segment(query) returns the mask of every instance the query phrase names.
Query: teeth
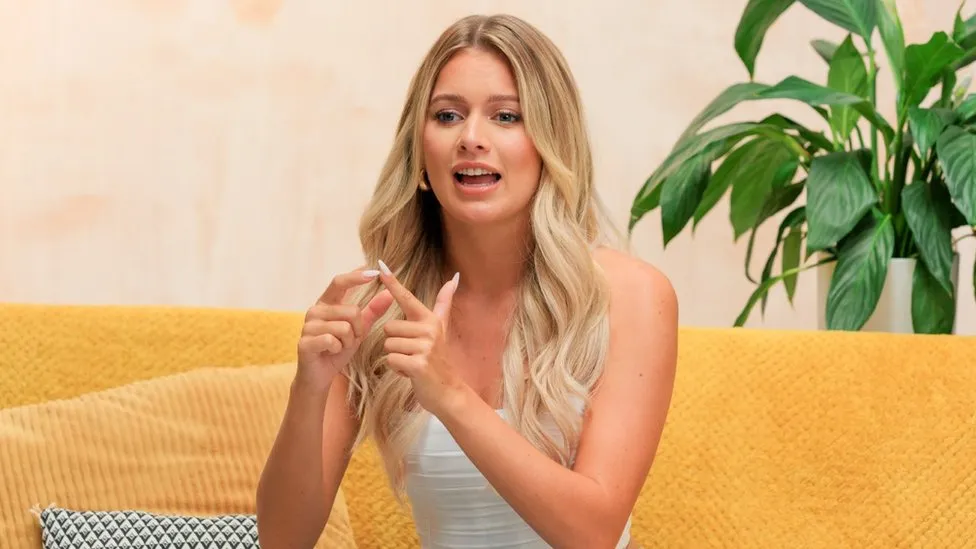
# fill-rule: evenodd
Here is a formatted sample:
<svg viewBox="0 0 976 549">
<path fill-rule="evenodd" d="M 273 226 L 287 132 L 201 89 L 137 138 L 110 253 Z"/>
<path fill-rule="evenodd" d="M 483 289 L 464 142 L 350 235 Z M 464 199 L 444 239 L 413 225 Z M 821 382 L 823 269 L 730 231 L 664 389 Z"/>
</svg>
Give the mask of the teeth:
<svg viewBox="0 0 976 549">
<path fill-rule="evenodd" d="M 493 174 L 496 173 L 490 171 L 479 168 L 466 168 L 468 169 L 463 169 L 458 172 L 459 173 L 466 176 L 477 176 Z"/>
</svg>

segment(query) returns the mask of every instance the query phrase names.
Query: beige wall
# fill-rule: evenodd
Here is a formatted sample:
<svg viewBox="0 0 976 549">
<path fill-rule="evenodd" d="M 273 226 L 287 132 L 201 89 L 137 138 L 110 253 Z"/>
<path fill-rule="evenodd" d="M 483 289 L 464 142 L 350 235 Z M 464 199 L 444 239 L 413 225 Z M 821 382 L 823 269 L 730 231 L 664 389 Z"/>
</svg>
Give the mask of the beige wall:
<svg viewBox="0 0 976 549">
<path fill-rule="evenodd" d="M 407 82 L 423 53 L 444 26 L 468 12 L 508 11 L 528 18 L 551 36 L 569 58 L 585 97 L 597 162 L 600 190 L 620 223 L 625 224 L 632 196 L 690 118 L 723 87 L 746 76 L 731 46 L 735 24 L 746 0 L 672 0 L 665 2 L 378 1 L 254 0 L 195 2 L 184 0 L 100 0 L 73 2 L 0 0 L 0 301 L 75 303 L 153 303 L 303 309 L 335 272 L 352 268 L 360 259 L 355 227 L 388 146 Z M 650 216 L 635 232 L 634 251 L 667 271 L 677 286 L 685 325 L 729 326 L 752 289 L 743 276 L 744 239 L 733 245 L 724 202 L 700 227 L 694 239 L 687 232 L 662 251 L 658 215 Z M 838 38 L 841 33 L 796 6 L 771 31 L 758 64 L 758 78 L 769 83 L 794 72 L 822 82 L 826 68 L 805 43 L 815 37 Z M 755 314 L 750 326 L 814 328 L 815 274 L 801 278 L 795 310 L 776 289 L 764 322 Z M 930 30 L 949 27 L 958 0 L 901 1 L 909 40 L 925 40 Z M 971 276 L 973 240 L 968 240 L 963 250 L 961 333 L 976 332 Z M 794 105 L 754 105 L 737 109 L 730 117 L 757 116 L 772 106 L 785 107 L 807 121 L 809 112 Z"/>
</svg>

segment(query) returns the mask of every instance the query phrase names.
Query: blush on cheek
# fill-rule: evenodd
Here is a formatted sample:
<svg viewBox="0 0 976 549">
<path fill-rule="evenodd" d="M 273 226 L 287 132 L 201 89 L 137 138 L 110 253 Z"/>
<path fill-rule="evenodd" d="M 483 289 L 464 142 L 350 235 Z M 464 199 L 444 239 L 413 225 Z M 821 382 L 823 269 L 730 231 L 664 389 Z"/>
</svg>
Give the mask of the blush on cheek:
<svg viewBox="0 0 976 549">
<path fill-rule="evenodd" d="M 422 165 L 432 183 L 437 179 L 441 179 L 450 176 L 449 172 L 452 161 L 452 146 L 450 138 L 445 132 L 434 124 L 428 122 L 422 138 L 423 158 Z"/>
</svg>

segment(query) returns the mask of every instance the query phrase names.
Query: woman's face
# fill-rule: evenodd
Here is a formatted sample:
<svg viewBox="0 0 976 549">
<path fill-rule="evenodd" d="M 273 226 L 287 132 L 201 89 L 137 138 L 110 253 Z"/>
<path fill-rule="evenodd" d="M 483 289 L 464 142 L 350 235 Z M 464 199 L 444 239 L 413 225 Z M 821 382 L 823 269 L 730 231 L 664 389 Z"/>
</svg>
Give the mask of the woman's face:
<svg viewBox="0 0 976 549">
<path fill-rule="evenodd" d="M 541 171 L 541 159 L 525 129 L 515 79 L 505 59 L 497 54 L 478 49 L 467 49 L 457 53 L 441 70 L 432 92 L 423 134 L 424 164 L 432 190 L 436 195 L 445 216 L 462 223 L 483 225 L 509 221 L 528 214 L 532 199 L 538 187 Z"/>
</svg>

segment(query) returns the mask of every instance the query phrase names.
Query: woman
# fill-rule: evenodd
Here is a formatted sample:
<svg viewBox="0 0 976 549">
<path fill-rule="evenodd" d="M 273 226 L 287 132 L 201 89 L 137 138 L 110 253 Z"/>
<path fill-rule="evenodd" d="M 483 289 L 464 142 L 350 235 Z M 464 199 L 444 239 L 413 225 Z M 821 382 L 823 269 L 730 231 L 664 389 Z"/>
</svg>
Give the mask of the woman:
<svg viewBox="0 0 976 549">
<path fill-rule="evenodd" d="M 383 456 L 394 489 L 409 496 L 423 547 L 553 547 L 620 548 L 630 545 L 629 517 L 653 459 L 669 405 L 676 362 L 677 302 L 668 278 L 647 264 L 602 245 L 599 208 L 592 180 L 591 158 L 577 88 L 561 54 L 538 30 L 513 16 L 465 17 L 446 30 L 429 52 L 412 81 L 393 146 L 360 227 L 362 246 L 371 267 L 338 275 L 308 312 L 298 347 L 298 365 L 283 423 L 263 474 L 258 495 L 261 544 L 266 549 L 311 547 L 323 529 L 355 443 L 372 436 Z"/>
</svg>

